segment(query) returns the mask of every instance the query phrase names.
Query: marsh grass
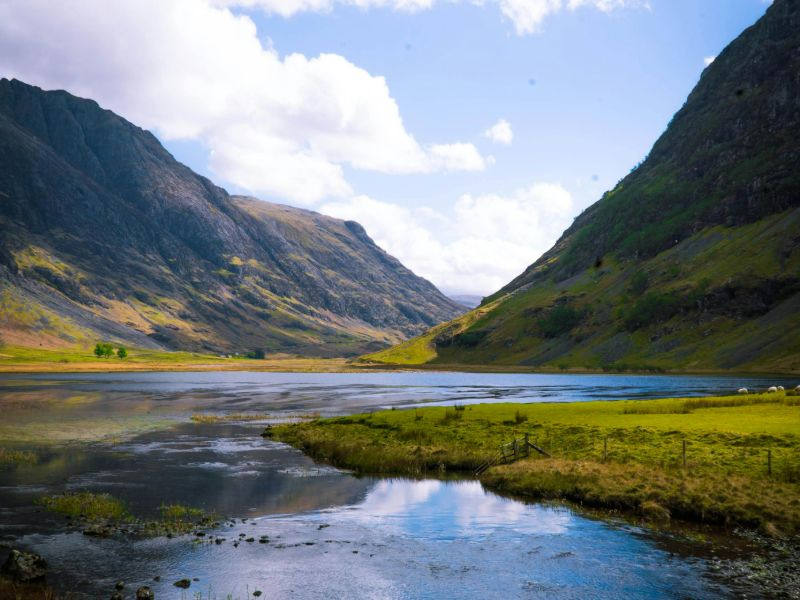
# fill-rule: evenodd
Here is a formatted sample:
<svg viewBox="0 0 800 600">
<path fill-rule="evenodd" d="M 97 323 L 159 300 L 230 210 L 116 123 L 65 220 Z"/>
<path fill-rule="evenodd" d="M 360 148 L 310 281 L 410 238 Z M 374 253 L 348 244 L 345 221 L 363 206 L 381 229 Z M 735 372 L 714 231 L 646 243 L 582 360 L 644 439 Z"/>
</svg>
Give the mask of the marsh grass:
<svg viewBox="0 0 800 600">
<path fill-rule="evenodd" d="M 159 512 L 163 520 L 168 521 L 198 520 L 206 517 L 206 512 L 200 509 L 181 504 L 162 504 L 159 508 Z"/>
<path fill-rule="evenodd" d="M 38 460 L 38 455 L 35 453 L 30 451 L 16 450 L 0 447 L 0 467 L 7 466 L 15 466 L 27 464 L 35 464 Z"/>
<path fill-rule="evenodd" d="M 312 420 L 320 418 L 320 413 L 314 412 L 312 413 L 301 413 L 286 415 L 254 414 L 227 414 L 221 415 L 217 414 L 197 413 L 193 414 L 190 418 L 191 422 L 206 424 L 211 424 L 227 422 L 241 422 L 258 421 L 274 419 L 295 419 Z"/>
<path fill-rule="evenodd" d="M 76 524 L 89 525 L 96 530 L 95 535 L 106 536 L 113 534 L 119 529 L 146 537 L 168 536 L 185 534 L 195 530 L 199 526 L 213 526 L 219 524 L 216 515 L 208 514 L 201 509 L 182 504 L 163 504 L 158 508 L 160 519 L 152 520 L 140 519 L 131 515 L 122 501 L 106 493 L 96 493 L 85 491 L 81 491 L 42 497 L 36 502 L 48 510 L 74 518 Z"/>
<path fill-rule="evenodd" d="M 131 518 L 123 502 L 107 493 L 96 493 L 84 491 L 68 492 L 64 494 L 41 497 L 38 502 L 48 510 L 75 518 L 81 518 L 91 521 L 113 521 L 120 522 Z"/>
<path fill-rule="evenodd" d="M 26 583 L 15 582 L 0 576 L 0 600 L 69 600 L 74 596 L 57 594 L 54 590 L 43 583 L 36 582 Z"/>
<path fill-rule="evenodd" d="M 496 454 L 499 446 L 528 433 L 530 440 L 554 455 L 552 459 L 535 456 L 511 465 L 494 467 L 480 477 L 492 489 L 531 497 L 560 498 L 599 507 L 617 508 L 663 517 L 665 512 L 675 517 L 699 521 L 765 527 L 770 523 L 785 531 L 800 531 L 800 408 L 782 393 L 759 396 L 638 401 L 471 405 L 464 412 L 442 407 L 389 411 L 273 427 L 275 438 L 299 447 L 315 458 L 356 472 L 415 476 L 456 472 L 469 474 Z M 772 473 L 768 473 L 767 453 L 771 455 Z M 686 464 L 683 460 L 684 441 L 686 445 Z"/>
</svg>

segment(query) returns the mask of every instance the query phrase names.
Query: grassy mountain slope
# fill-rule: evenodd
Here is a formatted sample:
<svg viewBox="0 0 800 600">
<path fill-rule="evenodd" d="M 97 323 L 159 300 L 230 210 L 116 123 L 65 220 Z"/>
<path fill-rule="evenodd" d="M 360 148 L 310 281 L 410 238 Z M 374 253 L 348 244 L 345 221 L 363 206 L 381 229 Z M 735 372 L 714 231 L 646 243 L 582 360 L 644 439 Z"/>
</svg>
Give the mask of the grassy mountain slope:
<svg viewBox="0 0 800 600">
<path fill-rule="evenodd" d="M 702 75 L 700 81 L 645 160 L 610 192 L 580 215 L 550 251 L 476 310 L 400 346 L 365 357 L 376 362 L 494 364 L 556 367 L 773 370 L 800 372 L 800 144 L 800 1 L 776 0 L 762 19 L 728 46 Z"/>
<path fill-rule="evenodd" d="M 90 101 L 62 92 L 46 92 L 18 81 L 0 80 L 0 334 L 7 344 L 50 347 L 91 344 L 102 338 L 144 348 L 226 352 L 256 348 L 319 355 L 349 355 L 397 342 L 462 312 L 462 308 L 376 246 L 358 223 L 338 220 L 307 211 L 231 195 L 176 161 L 152 135 Z"/>
</svg>

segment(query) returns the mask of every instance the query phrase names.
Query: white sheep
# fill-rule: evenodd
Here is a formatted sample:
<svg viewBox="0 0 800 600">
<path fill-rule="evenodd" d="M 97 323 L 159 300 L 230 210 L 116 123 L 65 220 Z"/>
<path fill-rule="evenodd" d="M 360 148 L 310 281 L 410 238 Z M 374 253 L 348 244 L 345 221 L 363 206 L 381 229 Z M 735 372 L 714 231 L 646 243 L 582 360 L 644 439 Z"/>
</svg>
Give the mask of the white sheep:
<svg viewBox="0 0 800 600">
<path fill-rule="evenodd" d="M 795 392 L 800 392 L 800 385 L 797 385 L 794 389 Z"/>
<path fill-rule="evenodd" d="M 771 386 L 767 389 L 767 393 L 774 393 L 778 391 L 778 388 L 775 386 Z"/>
<path fill-rule="evenodd" d="M 777 386 L 778 391 L 782 391 L 781 392 L 785 391 L 785 390 L 784 386 L 778 385 L 780 386 Z"/>
<path fill-rule="evenodd" d="M 749 392 L 749 390 L 745 387 L 741 387 L 743 388 L 738 389 L 738 393 L 741 394 L 748 394 Z"/>
</svg>

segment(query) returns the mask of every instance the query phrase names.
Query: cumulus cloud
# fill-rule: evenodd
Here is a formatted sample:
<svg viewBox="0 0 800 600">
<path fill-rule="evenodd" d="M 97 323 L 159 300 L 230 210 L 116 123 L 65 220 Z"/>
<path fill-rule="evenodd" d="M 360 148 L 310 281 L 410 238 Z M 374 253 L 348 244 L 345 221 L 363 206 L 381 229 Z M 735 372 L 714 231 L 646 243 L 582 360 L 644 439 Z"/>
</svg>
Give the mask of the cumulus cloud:
<svg viewBox="0 0 800 600">
<path fill-rule="evenodd" d="M 484 132 L 484 135 L 494 143 L 509 145 L 513 140 L 513 132 L 510 123 L 504 119 L 499 119 L 496 123 Z"/>
<path fill-rule="evenodd" d="M 169 140 L 185 139 L 198 140 L 209 149 L 211 171 L 226 181 L 256 193 L 307 204 L 329 197 L 347 197 L 353 193 L 344 175 L 343 166 L 386 173 L 427 173 L 439 170 L 482 170 L 484 161 L 474 146 L 465 143 L 422 145 L 405 129 L 400 111 L 384 78 L 372 75 L 337 54 L 324 54 L 311 58 L 298 54 L 280 56 L 274 48 L 261 44 L 254 21 L 210 0 L 119 0 L 75 0 L 68 2 L 0 0 L 0 74 L 49 88 L 62 88 L 92 99 Z M 323 10 L 324 0 L 295 0 L 296 10 Z M 261 0 L 236 0 L 235 6 L 257 4 Z"/>
<path fill-rule="evenodd" d="M 450 293 L 490 294 L 522 271 L 552 245 L 571 221 L 574 209 L 570 193 L 558 183 L 537 183 L 509 194 L 461 195 L 446 212 L 426 207 L 413 209 L 399 204 L 385 202 L 361 195 L 344 201 L 327 203 L 321 207 L 321 212 L 335 217 L 359 221 L 378 244 L 415 272 Z"/>
<path fill-rule="evenodd" d="M 704 57 L 703 61 L 705 66 L 707 67 L 711 64 L 713 63 L 716 58 L 716 56 L 706 56 L 708 57 Z"/>
<path fill-rule="evenodd" d="M 518 35 L 524 35 L 538 32 L 542 23 L 548 16 L 565 10 L 573 11 L 580 8 L 589 7 L 605 12 L 610 12 L 617 9 L 636 6 L 647 6 L 647 0 L 487 0 L 497 4 L 503 16 L 511 21 Z M 376 8 L 386 8 L 406 12 L 416 12 L 431 8 L 437 0 L 214 0 L 217 5 L 233 7 L 258 8 L 268 13 L 289 17 L 302 12 L 313 12 L 322 13 L 331 12 L 337 5 L 358 7 L 363 9 Z M 453 3 L 461 1 L 473 4 L 483 4 L 483 0 L 448 0 Z"/>
</svg>

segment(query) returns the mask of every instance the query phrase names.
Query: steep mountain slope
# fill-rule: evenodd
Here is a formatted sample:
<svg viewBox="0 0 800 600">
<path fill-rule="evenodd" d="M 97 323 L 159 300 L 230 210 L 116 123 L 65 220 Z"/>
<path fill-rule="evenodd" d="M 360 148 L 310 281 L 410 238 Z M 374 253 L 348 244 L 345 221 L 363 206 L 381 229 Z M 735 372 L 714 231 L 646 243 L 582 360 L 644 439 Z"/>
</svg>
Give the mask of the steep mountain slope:
<svg viewBox="0 0 800 600">
<path fill-rule="evenodd" d="M 800 370 L 800 78 L 800 0 L 776 0 L 763 18 L 728 46 L 709 67 L 646 159 L 603 198 L 581 214 L 553 247 L 527 270 L 472 312 L 399 347 L 370 357 L 374 360 L 390 362 L 487 363 L 564 367 Z"/>
<path fill-rule="evenodd" d="M 315 354 L 350 354 L 398 341 L 461 312 L 460 307 L 376 246 L 357 222 L 345 222 L 303 210 L 243 197 L 233 197 L 175 160 L 152 135 L 93 103 L 62 91 L 46 92 L 21 82 L 2 79 L 0 83 L 0 332 L 6 343 L 28 345 L 84 344 L 108 338 L 138 346 L 227 352 L 257 348 Z"/>
</svg>

